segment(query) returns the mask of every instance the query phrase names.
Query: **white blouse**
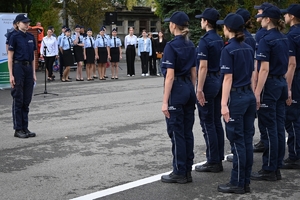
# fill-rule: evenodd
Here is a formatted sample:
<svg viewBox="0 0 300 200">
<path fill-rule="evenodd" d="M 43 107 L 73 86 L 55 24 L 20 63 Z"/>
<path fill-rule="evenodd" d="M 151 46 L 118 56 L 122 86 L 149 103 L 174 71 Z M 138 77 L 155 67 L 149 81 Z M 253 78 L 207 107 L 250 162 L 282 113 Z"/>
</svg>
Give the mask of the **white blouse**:
<svg viewBox="0 0 300 200">
<path fill-rule="evenodd" d="M 58 55 L 58 44 L 56 38 L 52 36 L 51 37 L 45 36 L 42 41 L 41 43 L 40 54 L 44 56 L 49 57 Z M 46 55 L 44 55 L 44 49 L 45 45 L 47 48 L 45 49 L 46 51 Z"/>
</svg>

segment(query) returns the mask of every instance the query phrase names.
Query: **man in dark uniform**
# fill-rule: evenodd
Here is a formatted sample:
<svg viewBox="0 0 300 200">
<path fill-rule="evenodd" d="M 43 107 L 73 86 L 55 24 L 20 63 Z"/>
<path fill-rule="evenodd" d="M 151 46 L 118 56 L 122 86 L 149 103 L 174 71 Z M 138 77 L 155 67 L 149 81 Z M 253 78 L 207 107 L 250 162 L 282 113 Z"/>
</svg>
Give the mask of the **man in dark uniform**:
<svg viewBox="0 0 300 200">
<path fill-rule="evenodd" d="M 12 109 L 13 121 L 15 132 L 14 136 L 21 138 L 35 137 L 37 135 L 28 130 L 28 121 L 29 105 L 31 101 L 33 92 L 34 82 L 36 81 L 35 66 L 35 62 L 34 51 L 37 50 L 35 40 L 33 35 L 27 32 L 29 25 L 30 19 L 23 14 L 18 14 L 15 20 L 19 31 L 13 33 L 9 40 L 8 55 L 8 63 L 10 78 L 11 90 L 11 94 L 13 98 L 13 104 Z"/>
<path fill-rule="evenodd" d="M 6 40 L 6 51 L 8 51 L 8 46 L 9 40 L 12 34 L 17 31 L 17 27 L 15 19 L 13 22 L 13 27 L 5 34 Z"/>
</svg>

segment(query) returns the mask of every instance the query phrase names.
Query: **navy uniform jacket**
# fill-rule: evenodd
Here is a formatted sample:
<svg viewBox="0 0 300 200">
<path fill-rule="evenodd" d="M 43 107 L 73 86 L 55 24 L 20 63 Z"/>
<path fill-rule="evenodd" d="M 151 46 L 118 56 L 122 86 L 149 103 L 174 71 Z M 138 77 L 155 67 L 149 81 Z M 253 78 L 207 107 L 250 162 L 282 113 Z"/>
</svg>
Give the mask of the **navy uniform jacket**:
<svg viewBox="0 0 300 200">
<path fill-rule="evenodd" d="M 289 56 L 295 56 L 296 60 L 296 67 L 295 71 L 300 70 L 300 25 L 295 25 L 291 27 L 290 26 L 290 30 L 287 34 L 287 35 L 289 42 Z"/>
<path fill-rule="evenodd" d="M 183 76 L 186 77 L 190 77 L 191 75 L 191 68 L 196 66 L 196 60 L 195 56 L 196 52 L 194 44 L 189 40 L 186 40 L 182 35 L 178 35 L 174 37 L 174 39 L 167 43 L 164 50 L 164 55 L 162 59 L 162 65 L 161 63 L 162 71 L 163 74 L 166 78 L 167 68 L 171 68 L 174 69 L 175 77 L 179 77 Z"/>
<path fill-rule="evenodd" d="M 258 60 L 258 71 L 260 70 L 261 62 L 262 61 L 268 61 L 269 63 L 269 74 L 272 75 L 277 75 L 275 76 L 283 75 L 287 72 L 289 56 L 289 50 L 288 41 L 287 37 L 275 28 L 268 30 L 264 36 L 260 39 L 256 55 L 256 59 Z"/>
<path fill-rule="evenodd" d="M 252 73 L 254 69 L 254 52 L 251 46 L 250 46 L 244 42 L 239 43 L 235 38 L 233 38 L 228 41 L 228 43 L 223 49 L 221 53 L 221 61 L 220 59 L 221 73 L 224 74 L 231 74 L 233 75 L 232 86 L 236 88 L 246 86 L 251 84 L 251 81 Z"/>
<path fill-rule="evenodd" d="M 244 42 L 252 47 L 252 48 L 255 53 L 256 47 L 256 42 L 252 35 L 251 34 L 248 30 L 244 29 L 243 34 L 244 32 L 245 38 Z"/>
<path fill-rule="evenodd" d="M 196 64 L 197 68 L 197 72 L 199 68 L 199 64 L 200 60 L 207 60 L 208 62 L 208 72 L 216 72 L 220 71 L 220 67 L 219 65 L 221 53 L 221 50 L 224 45 L 224 43 L 221 37 L 217 34 L 215 30 L 211 30 L 206 33 L 206 34 L 202 36 L 199 42 L 197 49 L 197 62 Z"/>
<path fill-rule="evenodd" d="M 9 44 L 8 50 L 10 51 L 14 51 L 13 60 L 16 61 L 27 61 L 32 62 L 34 59 L 34 51 L 37 50 L 36 44 L 34 36 L 30 33 L 27 32 L 25 33 L 21 31 L 14 31 L 9 40 Z"/>
</svg>

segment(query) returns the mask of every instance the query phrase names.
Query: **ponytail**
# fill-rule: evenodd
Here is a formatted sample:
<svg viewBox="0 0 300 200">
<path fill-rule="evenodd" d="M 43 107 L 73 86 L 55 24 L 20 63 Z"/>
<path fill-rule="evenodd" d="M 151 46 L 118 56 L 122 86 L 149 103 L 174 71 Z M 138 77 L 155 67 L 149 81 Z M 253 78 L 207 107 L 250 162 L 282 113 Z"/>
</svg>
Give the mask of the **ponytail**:
<svg viewBox="0 0 300 200">
<path fill-rule="evenodd" d="M 190 31 L 189 32 L 188 25 L 184 26 L 182 26 L 176 25 L 178 29 L 182 32 L 182 35 L 186 38 L 184 39 L 189 40 L 189 36 L 188 35 Z"/>
<path fill-rule="evenodd" d="M 244 41 L 245 37 L 244 33 L 242 32 L 244 31 L 236 31 L 234 32 L 235 34 L 235 39 L 240 43 Z"/>
<path fill-rule="evenodd" d="M 285 22 L 281 19 L 277 20 L 279 19 L 276 19 L 270 18 L 270 20 L 277 29 L 282 32 L 285 28 Z"/>
</svg>

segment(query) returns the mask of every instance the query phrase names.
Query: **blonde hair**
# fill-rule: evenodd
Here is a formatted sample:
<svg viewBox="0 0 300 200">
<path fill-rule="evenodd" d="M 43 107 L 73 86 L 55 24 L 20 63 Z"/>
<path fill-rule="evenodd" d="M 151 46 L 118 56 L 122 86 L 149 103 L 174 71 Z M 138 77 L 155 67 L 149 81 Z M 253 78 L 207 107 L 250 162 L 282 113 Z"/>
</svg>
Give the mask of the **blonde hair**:
<svg viewBox="0 0 300 200">
<path fill-rule="evenodd" d="M 182 26 L 176 25 L 178 29 L 182 32 L 182 35 L 186 38 L 184 39 L 189 40 L 189 33 L 190 31 L 187 25 L 186 26 Z"/>
</svg>

